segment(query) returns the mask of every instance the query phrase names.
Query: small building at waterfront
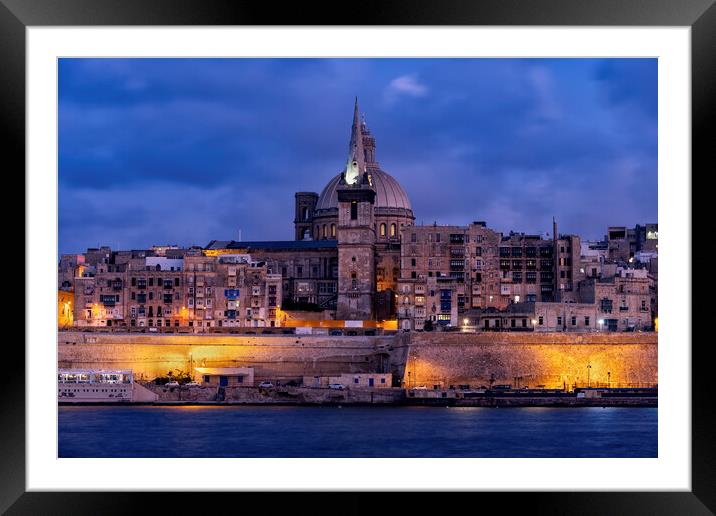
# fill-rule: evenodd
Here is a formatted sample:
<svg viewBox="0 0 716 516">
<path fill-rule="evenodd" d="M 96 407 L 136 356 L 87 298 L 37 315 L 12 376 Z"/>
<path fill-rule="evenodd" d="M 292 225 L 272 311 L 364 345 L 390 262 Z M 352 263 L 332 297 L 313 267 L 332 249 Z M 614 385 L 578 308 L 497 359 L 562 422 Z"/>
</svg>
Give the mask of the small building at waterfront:
<svg viewBox="0 0 716 516">
<path fill-rule="evenodd" d="M 390 388 L 392 385 L 392 374 L 388 373 L 344 373 L 337 376 L 303 376 L 303 387 L 327 387 L 332 384 L 339 384 L 349 388 Z"/>
<path fill-rule="evenodd" d="M 231 368 L 233 367 L 219 368 L 197 367 L 195 369 L 197 380 L 202 386 L 215 386 L 219 387 L 236 386 L 253 386 L 254 382 L 254 368 Z"/>
</svg>

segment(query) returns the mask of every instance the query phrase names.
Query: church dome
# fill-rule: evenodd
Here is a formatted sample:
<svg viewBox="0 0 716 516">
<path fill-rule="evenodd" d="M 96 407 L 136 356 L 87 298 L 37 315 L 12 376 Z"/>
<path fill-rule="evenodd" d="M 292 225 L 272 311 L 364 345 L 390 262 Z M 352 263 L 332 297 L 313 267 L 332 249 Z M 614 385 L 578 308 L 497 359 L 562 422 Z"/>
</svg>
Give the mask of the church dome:
<svg viewBox="0 0 716 516">
<path fill-rule="evenodd" d="M 375 202 L 374 206 L 378 211 L 381 208 L 398 208 L 412 211 L 411 205 L 408 196 L 398 182 L 391 176 L 381 170 L 374 169 L 370 171 L 376 193 Z M 338 198 L 336 189 L 341 178 L 341 173 L 332 178 L 323 190 L 318 199 L 315 210 L 326 210 L 338 207 Z"/>
</svg>

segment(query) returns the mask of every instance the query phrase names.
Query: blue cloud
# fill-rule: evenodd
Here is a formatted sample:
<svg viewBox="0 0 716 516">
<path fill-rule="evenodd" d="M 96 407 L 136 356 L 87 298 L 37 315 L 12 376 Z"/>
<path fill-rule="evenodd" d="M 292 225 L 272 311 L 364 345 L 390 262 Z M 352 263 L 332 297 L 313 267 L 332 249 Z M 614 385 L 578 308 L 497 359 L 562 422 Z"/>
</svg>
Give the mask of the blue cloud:
<svg viewBox="0 0 716 516">
<path fill-rule="evenodd" d="M 240 227 L 244 239 L 290 239 L 294 191 L 319 190 L 344 164 L 354 97 L 358 94 L 368 124 L 377 140 L 377 156 L 384 169 L 396 177 L 410 195 L 418 222 L 466 223 L 484 219 L 497 230 L 546 231 L 554 214 L 562 229 L 596 239 L 608 226 L 657 220 L 657 60 L 648 59 L 61 59 L 59 65 L 59 116 L 60 252 L 75 252 L 102 242 L 128 249 L 159 243 L 202 244 L 213 238 L 235 238 Z"/>
</svg>

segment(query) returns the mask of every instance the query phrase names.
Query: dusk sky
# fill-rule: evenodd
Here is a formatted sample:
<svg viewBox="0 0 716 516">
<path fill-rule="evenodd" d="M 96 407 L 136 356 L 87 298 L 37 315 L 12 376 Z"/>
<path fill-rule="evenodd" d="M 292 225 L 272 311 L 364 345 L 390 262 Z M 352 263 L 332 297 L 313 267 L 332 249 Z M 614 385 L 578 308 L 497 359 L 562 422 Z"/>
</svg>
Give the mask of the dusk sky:
<svg viewBox="0 0 716 516">
<path fill-rule="evenodd" d="M 411 200 L 417 223 L 466 224 L 479 219 L 496 231 L 549 232 L 554 214 L 561 233 L 576 233 L 589 240 L 603 237 L 608 226 L 657 222 L 657 59 L 61 59 L 59 65 L 59 253 L 74 253 L 103 244 L 119 249 L 140 249 L 156 244 L 205 245 L 212 239 L 238 239 L 240 228 L 243 240 L 293 240 L 294 191 L 319 191 L 345 166 L 355 95 L 377 142 L 376 154 L 381 168 L 399 180 Z"/>
</svg>

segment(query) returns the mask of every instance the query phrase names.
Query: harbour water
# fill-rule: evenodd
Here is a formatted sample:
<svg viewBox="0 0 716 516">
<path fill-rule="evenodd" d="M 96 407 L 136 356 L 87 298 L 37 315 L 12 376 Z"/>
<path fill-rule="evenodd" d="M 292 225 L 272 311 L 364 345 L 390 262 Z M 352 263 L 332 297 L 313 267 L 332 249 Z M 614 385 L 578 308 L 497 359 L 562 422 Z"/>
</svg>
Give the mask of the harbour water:
<svg viewBox="0 0 716 516">
<path fill-rule="evenodd" d="M 657 408 L 555 408 L 400 407 L 230 406 L 62 406 L 58 408 L 59 457 L 291 457 L 387 457 L 657 457 Z"/>
</svg>

